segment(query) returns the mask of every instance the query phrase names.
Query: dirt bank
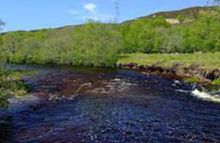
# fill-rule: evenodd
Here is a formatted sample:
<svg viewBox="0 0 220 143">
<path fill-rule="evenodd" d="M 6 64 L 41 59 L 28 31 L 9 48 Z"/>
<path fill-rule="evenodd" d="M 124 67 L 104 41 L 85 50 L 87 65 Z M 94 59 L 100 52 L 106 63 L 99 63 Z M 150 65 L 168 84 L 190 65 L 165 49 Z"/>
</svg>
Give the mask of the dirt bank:
<svg viewBox="0 0 220 143">
<path fill-rule="evenodd" d="M 151 66 L 145 65 L 140 65 L 132 63 L 128 64 L 118 64 L 117 67 L 123 69 L 128 69 L 137 70 L 142 73 L 145 74 L 157 74 L 165 76 L 167 76 L 175 78 L 182 79 L 186 78 L 195 77 L 199 79 L 199 82 L 209 84 L 213 81 L 219 79 L 220 79 L 220 69 L 214 69 L 210 70 L 199 68 L 201 67 L 197 65 L 193 65 L 189 67 L 182 67 L 182 66 L 177 64 L 173 66 L 170 68 L 165 68 L 160 66 L 154 65 L 149 65 Z"/>
</svg>

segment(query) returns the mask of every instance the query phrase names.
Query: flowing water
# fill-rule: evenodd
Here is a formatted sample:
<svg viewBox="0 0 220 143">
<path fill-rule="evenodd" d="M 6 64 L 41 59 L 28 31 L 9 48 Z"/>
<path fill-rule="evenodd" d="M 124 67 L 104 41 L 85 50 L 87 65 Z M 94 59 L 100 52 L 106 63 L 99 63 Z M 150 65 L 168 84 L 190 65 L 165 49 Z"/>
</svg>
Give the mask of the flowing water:
<svg viewBox="0 0 220 143">
<path fill-rule="evenodd" d="M 162 142 L 184 142 L 220 142 L 220 103 L 202 100 L 191 94 L 192 86 L 180 81 L 173 80 L 168 78 L 150 75 L 148 76 L 140 74 L 134 71 L 124 70 L 115 70 L 80 68 L 54 67 L 50 66 L 13 66 L 14 69 L 38 70 L 39 74 L 29 77 L 24 78 L 25 83 L 29 85 L 30 89 L 30 96 L 23 99 L 10 99 L 11 104 L 9 110 L 0 110 L 0 142 L 7 143 L 83 143 L 131 143 Z"/>
</svg>

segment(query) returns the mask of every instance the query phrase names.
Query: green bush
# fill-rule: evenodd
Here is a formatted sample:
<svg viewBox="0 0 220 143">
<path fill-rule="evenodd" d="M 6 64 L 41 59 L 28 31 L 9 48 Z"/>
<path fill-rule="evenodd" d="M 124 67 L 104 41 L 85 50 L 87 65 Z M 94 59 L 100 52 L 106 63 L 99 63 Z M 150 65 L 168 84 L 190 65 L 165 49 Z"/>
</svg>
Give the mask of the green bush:
<svg viewBox="0 0 220 143">
<path fill-rule="evenodd" d="M 17 73 L 13 72 L 6 71 L 0 68 L 0 107 L 6 107 L 6 106 L 8 103 L 8 98 L 12 97 L 13 96 L 23 96 L 27 95 L 27 87 L 23 84 L 25 83 L 21 82 L 17 75 Z"/>
<path fill-rule="evenodd" d="M 95 22 L 87 23 L 83 25 L 66 27 L 58 29 L 52 29 L 24 32 L 23 31 L 11 32 L 0 35 L 0 60 L 3 61 L 18 63 L 33 63 L 42 64 L 49 63 L 94 66 L 114 66 L 118 58 L 121 53 L 135 53 L 139 52 L 146 53 L 174 53 L 215 52 L 220 51 L 220 9 L 214 9 L 212 10 L 201 11 L 199 15 L 195 18 L 186 17 L 187 19 L 180 16 L 176 18 L 181 19 L 182 23 L 177 25 L 172 25 L 166 22 L 166 19 L 162 17 L 148 18 L 144 19 L 144 18 L 121 24 L 106 24 Z"/>
</svg>

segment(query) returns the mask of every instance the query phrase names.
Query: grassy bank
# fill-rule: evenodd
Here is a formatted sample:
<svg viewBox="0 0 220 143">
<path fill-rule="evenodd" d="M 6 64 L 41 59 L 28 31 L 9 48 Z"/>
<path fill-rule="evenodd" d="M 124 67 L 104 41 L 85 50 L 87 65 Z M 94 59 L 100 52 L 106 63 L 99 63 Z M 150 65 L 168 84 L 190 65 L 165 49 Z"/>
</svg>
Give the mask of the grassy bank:
<svg viewBox="0 0 220 143">
<path fill-rule="evenodd" d="M 123 54 L 116 64 L 120 65 L 119 64 L 123 65 L 134 64 L 146 66 L 151 66 L 153 65 L 158 66 L 164 68 L 171 68 L 178 64 L 180 66 L 177 68 L 188 68 L 192 66 L 196 65 L 201 69 L 209 71 L 217 69 L 220 69 L 220 52 L 215 52 L 217 53 L 204 53 L 184 54 L 144 54 L 140 53 L 130 54 Z M 186 81 L 189 82 L 197 82 L 201 79 L 195 76 L 190 76 L 192 77 L 187 77 Z M 216 79 L 211 83 L 214 85 L 219 86 L 220 84 L 220 79 Z"/>
<path fill-rule="evenodd" d="M 215 52 L 217 53 L 207 53 L 203 54 L 199 53 L 191 54 L 144 54 L 140 53 L 132 54 L 126 54 L 122 55 L 120 59 L 118 60 L 117 64 L 125 64 L 134 63 L 140 65 L 155 65 L 168 68 L 171 67 L 176 64 L 179 64 L 184 67 L 188 67 L 194 65 L 199 65 L 201 68 L 206 69 L 220 69 L 220 52 Z"/>
<path fill-rule="evenodd" d="M 7 107 L 8 103 L 8 99 L 11 97 L 15 96 L 17 97 L 26 96 L 27 94 L 28 87 L 22 82 L 21 77 L 24 75 L 28 75 L 32 74 L 32 72 L 20 71 L 8 71 L 0 68 L 0 108 Z"/>
</svg>

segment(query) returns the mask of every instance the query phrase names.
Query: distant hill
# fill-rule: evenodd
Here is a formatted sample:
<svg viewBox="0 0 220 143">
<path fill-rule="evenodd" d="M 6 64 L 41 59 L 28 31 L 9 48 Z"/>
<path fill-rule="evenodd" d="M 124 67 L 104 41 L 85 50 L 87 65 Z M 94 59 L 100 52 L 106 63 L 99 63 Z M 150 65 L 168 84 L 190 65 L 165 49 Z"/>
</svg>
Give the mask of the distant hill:
<svg viewBox="0 0 220 143">
<path fill-rule="evenodd" d="M 147 19 L 156 17 L 161 16 L 166 18 L 167 19 L 176 19 L 180 16 L 193 18 L 197 18 L 199 14 L 200 11 L 205 10 L 211 10 L 217 7 L 211 6 L 207 6 L 205 7 L 192 7 L 184 9 L 171 11 L 158 12 L 153 14 L 147 15 L 149 16 L 144 16 L 131 20 L 126 21 L 123 23 L 131 22 L 138 19 Z"/>
<path fill-rule="evenodd" d="M 139 17 L 135 19 L 133 19 L 126 21 L 125 21 L 120 24 L 129 23 L 138 19 L 148 19 L 159 16 L 162 16 L 166 18 L 168 22 L 173 23 L 171 22 L 178 23 L 178 21 L 174 21 L 180 16 L 183 16 L 189 18 L 197 18 L 198 15 L 200 11 L 205 10 L 211 10 L 217 7 L 211 6 L 207 6 L 205 7 L 193 7 L 179 10 L 169 11 L 159 12 L 145 16 Z M 69 30 L 71 31 L 73 27 L 83 26 L 83 24 L 81 25 L 71 25 L 55 28 L 49 29 L 54 31 L 59 30 L 63 30 L 67 31 Z M 46 28 L 44 29 L 34 30 L 28 31 L 31 32 L 37 32 L 43 30 L 50 30 Z M 0 35 L 3 35 L 9 32 L 3 32 L 5 33 L 0 33 Z M 21 30 L 16 32 L 26 32 Z"/>
<path fill-rule="evenodd" d="M 190 7 L 192 8 L 188 8 L 180 10 L 171 11 L 161 12 L 155 13 L 145 17 L 141 17 L 144 18 L 150 18 L 156 16 L 162 16 L 166 18 L 177 18 L 179 15 L 192 17 L 196 18 L 201 10 L 210 10 L 216 8 L 214 7 Z"/>
<path fill-rule="evenodd" d="M 178 53 L 207 52 L 213 52 L 220 51 L 219 41 L 220 33 L 219 35 L 220 27 L 219 22 L 220 12 L 214 7 L 194 7 L 185 9 L 165 12 L 160 12 L 149 15 L 118 24 L 112 23 L 100 23 L 76 25 L 68 25 L 56 28 L 50 28 L 27 31 L 16 31 L 1 33 L 0 36 L 0 59 L 8 62 L 23 63 L 32 63 L 43 64 L 47 63 L 51 64 L 55 63 L 62 64 L 85 65 L 106 66 L 114 66 L 121 52 L 122 53 L 135 53 L 139 52 L 150 53 Z M 200 11 L 206 11 L 206 14 L 200 16 Z M 159 17 L 161 16 L 166 18 L 164 19 Z"/>
</svg>

